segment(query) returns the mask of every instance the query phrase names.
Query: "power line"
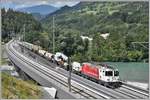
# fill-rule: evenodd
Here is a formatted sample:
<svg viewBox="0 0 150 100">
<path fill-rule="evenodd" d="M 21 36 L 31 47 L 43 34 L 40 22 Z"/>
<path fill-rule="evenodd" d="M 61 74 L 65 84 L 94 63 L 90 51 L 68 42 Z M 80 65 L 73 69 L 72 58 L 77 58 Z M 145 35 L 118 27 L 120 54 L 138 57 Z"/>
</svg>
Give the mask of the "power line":
<svg viewBox="0 0 150 100">
<path fill-rule="evenodd" d="M 135 44 L 138 44 L 147 49 L 150 49 L 148 47 L 143 44 L 149 44 L 149 42 L 132 42 L 132 43 L 135 47 Z"/>
</svg>

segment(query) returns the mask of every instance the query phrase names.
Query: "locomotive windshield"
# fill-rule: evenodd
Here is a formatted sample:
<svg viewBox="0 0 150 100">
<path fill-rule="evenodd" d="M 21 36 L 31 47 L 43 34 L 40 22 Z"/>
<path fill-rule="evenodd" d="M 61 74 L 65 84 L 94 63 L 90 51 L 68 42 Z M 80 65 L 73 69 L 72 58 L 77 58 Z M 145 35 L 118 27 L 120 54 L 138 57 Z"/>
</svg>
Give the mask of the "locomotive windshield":
<svg viewBox="0 0 150 100">
<path fill-rule="evenodd" d="M 114 71 L 114 76 L 119 76 L 119 72 L 118 71 Z"/>
<path fill-rule="evenodd" d="M 106 71 L 105 74 L 105 76 L 113 76 L 113 72 L 111 71 Z"/>
</svg>

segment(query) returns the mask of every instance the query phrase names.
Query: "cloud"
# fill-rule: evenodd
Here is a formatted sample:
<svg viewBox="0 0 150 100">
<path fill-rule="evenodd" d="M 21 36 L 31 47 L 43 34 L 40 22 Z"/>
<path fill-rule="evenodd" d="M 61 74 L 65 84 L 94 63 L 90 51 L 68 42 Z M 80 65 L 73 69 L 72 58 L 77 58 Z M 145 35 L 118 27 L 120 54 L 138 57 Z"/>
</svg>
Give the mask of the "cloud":
<svg viewBox="0 0 150 100">
<path fill-rule="evenodd" d="M 31 6 L 44 4 L 51 5 L 57 7 L 61 7 L 66 5 L 71 6 L 73 6 L 77 4 L 78 3 L 80 2 L 76 0 L 73 1 L 73 0 L 72 1 L 68 0 L 1 0 L 1 4 L 6 5 L 8 6 L 9 4 L 13 5 L 11 4 L 15 5 L 14 9 L 25 7 L 27 7 Z"/>
<path fill-rule="evenodd" d="M 71 6 L 73 6 L 77 4 L 78 3 L 80 2 L 78 1 L 59 1 L 55 2 L 49 2 L 50 4 L 57 7 L 61 7 L 66 5 Z"/>
</svg>

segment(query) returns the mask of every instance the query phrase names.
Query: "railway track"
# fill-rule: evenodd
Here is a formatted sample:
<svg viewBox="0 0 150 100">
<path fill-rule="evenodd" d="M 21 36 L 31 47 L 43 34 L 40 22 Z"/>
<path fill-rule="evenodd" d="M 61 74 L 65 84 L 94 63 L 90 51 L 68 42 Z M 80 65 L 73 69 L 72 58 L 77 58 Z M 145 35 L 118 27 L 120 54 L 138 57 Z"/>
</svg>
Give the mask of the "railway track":
<svg viewBox="0 0 150 100">
<path fill-rule="evenodd" d="M 116 91 L 120 92 L 125 93 L 129 96 L 134 98 L 135 99 L 139 99 L 140 97 L 140 99 L 144 98 L 148 98 L 149 96 L 149 92 L 145 90 L 141 89 L 137 87 L 132 86 L 125 84 L 124 83 L 121 87 L 115 90 Z"/>
<path fill-rule="evenodd" d="M 122 82 L 123 86 L 131 90 L 141 93 L 148 96 L 149 91 L 142 88 L 131 85 L 130 85 L 126 83 Z M 134 89 L 135 90 L 133 90 L 133 89 Z"/>
<path fill-rule="evenodd" d="M 147 93 L 147 95 L 143 95 L 143 92 L 140 93 L 136 91 L 131 90 L 123 86 L 119 88 L 115 90 L 113 90 L 119 92 L 128 96 L 135 99 L 139 99 L 148 98 L 149 97 Z"/>
<path fill-rule="evenodd" d="M 77 87 L 72 86 L 72 89 L 77 90 L 73 92 L 77 92 L 82 91 L 83 94 L 85 98 L 92 98 L 92 96 L 91 94 L 94 93 L 98 95 L 94 97 L 93 97 L 94 99 L 101 95 L 101 97 L 106 99 L 107 97 L 107 99 L 109 98 L 120 99 L 118 98 L 123 99 L 124 99 L 128 98 L 127 99 L 131 98 L 134 99 L 147 98 L 149 97 L 148 92 L 144 92 L 139 90 L 140 89 L 136 89 L 132 87 L 130 87 L 124 84 L 123 86 L 117 89 L 112 90 L 108 89 L 105 89 L 107 88 L 93 82 L 95 84 L 91 85 L 85 83 L 87 82 L 80 82 L 80 87 L 82 84 L 82 90 L 81 87 L 77 89 L 75 88 Z M 51 70 L 54 69 L 54 68 L 51 69 L 50 67 L 50 66 L 52 67 L 54 66 L 54 64 L 46 65 L 42 63 L 38 63 L 41 64 L 47 68 Z M 58 73 L 62 76 L 61 77 L 63 76 L 61 75 L 66 76 L 65 79 L 66 81 L 67 79 L 67 75 L 66 77 L 67 73 L 63 71 L 64 72 L 56 72 Z M 79 83 L 74 83 L 72 80 L 72 84 L 76 85 Z M 77 78 L 73 78 L 73 80 L 78 81 Z M 84 86 L 89 87 L 85 89 L 84 87 L 83 89 Z M 87 89 L 88 90 L 90 90 L 90 91 L 88 91 L 89 94 L 87 94 Z M 91 89 L 92 87 L 93 90 L 91 92 Z M 60 80 L 62 81 L 64 80 L 59 79 L 60 82 Z M 47 74 L 51 74 L 49 73 L 47 72 Z M 88 80 L 86 79 L 85 79 L 83 80 Z M 79 75 L 78 78 L 80 77 Z M 63 84 L 65 83 L 64 81 Z M 32 60 L 34 60 L 33 58 Z M 86 89 L 86 93 L 85 91 Z M 102 94 L 99 94 L 100 93 Z"/>
</svg>

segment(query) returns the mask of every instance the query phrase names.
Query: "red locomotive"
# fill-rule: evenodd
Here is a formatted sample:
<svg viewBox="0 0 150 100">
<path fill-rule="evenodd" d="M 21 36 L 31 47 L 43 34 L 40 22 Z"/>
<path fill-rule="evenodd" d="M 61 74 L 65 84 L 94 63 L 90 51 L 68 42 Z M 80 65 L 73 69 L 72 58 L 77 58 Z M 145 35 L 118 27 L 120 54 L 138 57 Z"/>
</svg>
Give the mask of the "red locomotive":
<svg viewBox="0 0 150 100">
<path fill-rule="evenodd" d="M 105 86 L 111 87 L 112 88 L 119 87 L 121 84 L 119 80 L 119 73 L 118 69 L 117 69 L 112 66 L 105 64 L 96 64 L 86 63 L 81 64 L 83 65 L 78 64 L 79 65 L 77 66 L 76 67 L 75 64 L 72 64 L 73 70 L 75 72 L 81 75 L 82 75 L 82 76 L 95 81 Z M 78 65 L 77 64 L 77 62 L 76 61 L 76 65 Z"/>
</svg>

